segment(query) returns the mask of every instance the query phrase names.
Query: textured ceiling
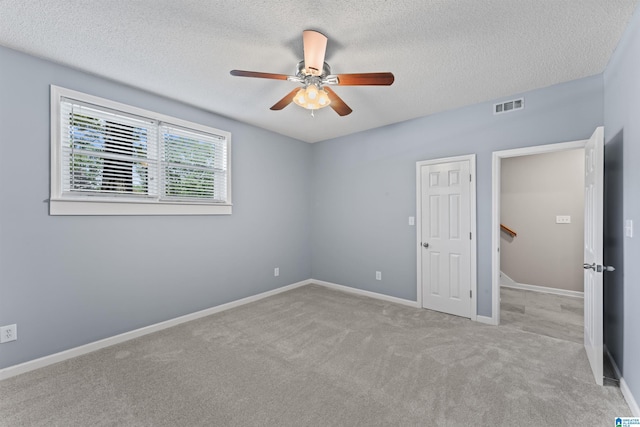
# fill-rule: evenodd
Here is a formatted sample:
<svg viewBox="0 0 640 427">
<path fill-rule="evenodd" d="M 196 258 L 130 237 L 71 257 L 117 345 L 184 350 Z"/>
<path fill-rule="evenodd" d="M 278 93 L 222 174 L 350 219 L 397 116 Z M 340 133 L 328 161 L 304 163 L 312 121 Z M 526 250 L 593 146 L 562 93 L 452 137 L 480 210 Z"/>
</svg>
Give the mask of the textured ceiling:
<svg viewBox="0 0 640 427">
<path fill-rule="evenodd" d="M 0 44 L 154 92 L 213 112 L 308 142 L 323 140 L 587 76 L 602 73 L 639 0 L 358 0 L 344 1 L 272 0 L 235 1 L 187 0 L 0 0 Z M 342 118 L 329 108 L 321 110 L 312 118 L 308 111 L 292 104 L 280 112 L 268 108 L 295 87 L 293 82 L 229 76 L 229 70 L 235 69 L 294 74 L 297 62 L 302 59 L 302 30 L 316 29 L 328 36 L 327 59 L 334 73 L 393 71 L 396 79 L 391 87 L 333 87 L 338 94 L 355 112 Z"/>
</svg>

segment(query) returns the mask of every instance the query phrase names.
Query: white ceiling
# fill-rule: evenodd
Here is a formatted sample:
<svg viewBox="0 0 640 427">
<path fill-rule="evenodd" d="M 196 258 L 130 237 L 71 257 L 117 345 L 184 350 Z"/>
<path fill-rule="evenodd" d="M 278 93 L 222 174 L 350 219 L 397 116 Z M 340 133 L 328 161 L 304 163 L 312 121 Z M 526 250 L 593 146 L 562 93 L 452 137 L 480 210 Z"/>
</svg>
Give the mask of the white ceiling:
<svg viewBox="0 0 640 427">
<path fill-rule="evenodd" d="M 210 111 L 302 140 L 315 142 L 550 85 L 602 73 L 639 0 L 295 0 L 128 0 L 0 0 L 0 44 L 154 92 Z M 334 73 L 392 71 L 396 81 L 391 87 L 333 87 L 340 97 L 354 110 L 352 114 L 341 118 L 330 108 L 319 110 L 312 119 L 307 111 L 293 104 L 278 112 L 268 108 L 295 87 L 293 82 L 229 76 L 232 68 L 294 75 L 297 62 L 302 59 L 302 30 L 315 29 L 328 36 L 327 59 Z"/>
</svg>

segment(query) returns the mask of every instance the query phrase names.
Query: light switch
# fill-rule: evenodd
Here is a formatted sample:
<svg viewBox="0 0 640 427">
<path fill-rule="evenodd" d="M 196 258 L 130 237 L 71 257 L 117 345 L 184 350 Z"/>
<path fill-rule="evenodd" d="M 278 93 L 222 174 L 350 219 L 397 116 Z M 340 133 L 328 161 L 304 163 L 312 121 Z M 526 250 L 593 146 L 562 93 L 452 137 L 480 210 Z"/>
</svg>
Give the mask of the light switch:
<svg viewBox="0 0 640 427">
<path fill-rule="evenodd" d="M 625 223 L 625 237 L 633 238 L 633 220 L 626 220 Z"/>
<path fill-rule="evenodd" d="M 410 216 L 408 220 L 408 224 L 411 226 L 415 225 L 415 217 L 411 216 Z"/>
<path fill-rule="evenodd" d="M 556 224 L 570 224 L 571 222 L 571 216 L 567 215 L 559 215 L 557 216 L 556 217 Z"/>
</svg>

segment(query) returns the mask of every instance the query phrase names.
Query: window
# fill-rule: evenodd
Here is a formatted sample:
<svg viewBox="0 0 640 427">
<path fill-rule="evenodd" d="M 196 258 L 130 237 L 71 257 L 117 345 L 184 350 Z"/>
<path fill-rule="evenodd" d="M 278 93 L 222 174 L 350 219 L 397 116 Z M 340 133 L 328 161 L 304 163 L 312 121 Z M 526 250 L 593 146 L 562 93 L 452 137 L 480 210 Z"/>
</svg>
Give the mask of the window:
<svg viewBox="0 0 640 427">
<path fill-rule="evenodd" d="M 230 133 L 58 87 L 51 86 L 51 120 L 52 138 L 50 215 L 138 215 L 161 214 L 231 214 L 230 173 Z"/>
</svg>

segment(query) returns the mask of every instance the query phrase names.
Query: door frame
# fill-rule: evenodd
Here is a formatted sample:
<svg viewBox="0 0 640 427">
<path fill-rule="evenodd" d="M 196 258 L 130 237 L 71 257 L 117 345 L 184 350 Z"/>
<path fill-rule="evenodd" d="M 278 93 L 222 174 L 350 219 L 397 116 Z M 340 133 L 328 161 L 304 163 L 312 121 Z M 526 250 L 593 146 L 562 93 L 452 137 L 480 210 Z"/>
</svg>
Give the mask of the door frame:
<svg viewBox="0 0 640 427">
<path fill-rule="evenodd" d="M 501 202 L 500 198 L 501 188 L 501 160 L 507 158 L 564 151 L 582 148 L 584 149 L 589 139 L 520 148 L 493 152 L 492 161 L 492 314 L 490 324 L 499 325 L 500 321 L 500 255 L 499 251 L 500 247 L 500 210 Z"/>
<path fill-rule="evenodd" d="M 470 288 L 472 292 L 470 318 L 473 322 L 477 320 L 477 236 L 476 225 L 477 221 L 476 210 L 476 155 L 473 154 L 459 156 L 435 159 L 416 162 L 416 239 L 417 279 L 417 303 L 419 308 L 423 308 L 422 293 L 422 248 L 421 244 L 422 240 L 422 206 L 421 199 L 422 195 L 421 180 L 421 167 L 431 165 L 463 161 L 469 161 L 469 170 L 471 177 L 471 182 L 469 195 L 470 211 L 470 225 L 471 237 L 470 242 L 471 246 L 470 255 Z"/>
</svg>

